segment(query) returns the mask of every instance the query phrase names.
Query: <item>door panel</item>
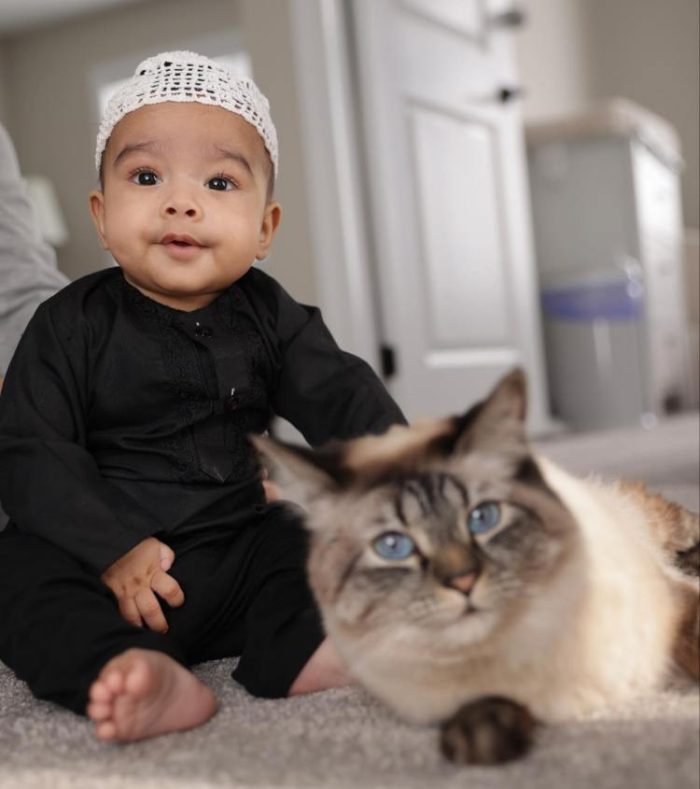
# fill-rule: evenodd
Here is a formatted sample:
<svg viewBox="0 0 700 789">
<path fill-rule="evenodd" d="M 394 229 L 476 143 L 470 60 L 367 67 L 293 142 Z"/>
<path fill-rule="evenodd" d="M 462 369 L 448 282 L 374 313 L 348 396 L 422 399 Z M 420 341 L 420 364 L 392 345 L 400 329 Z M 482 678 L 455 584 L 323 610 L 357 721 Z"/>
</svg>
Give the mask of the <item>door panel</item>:
<svg viewBox="0 0 700 789">
<path fill-rule="evenodd" d="M 491 33 L 482 21 L 491 10 L 489 2 L 414 0 L 352 0 L 348 7 L 352 10 L 359 101 L 362 115 L 368 196 L 383 341 L 396 349 L 397 373 L 387 384 L 410 419 L 460 412 L 484 394 L 494 381 L 516 363 L 528 369 L 530 387 L 530 426 L 539 431 L 548 425 L 543 374 L 538 302 L 533 257 L 521 116 L 517 104 L 498 102 L 499 90 L 517 83 L 508 33 Z"/>
<path fill-rule="evenodd" d="M 505 256 L 502 242 L 503 232 L 500 219 L 503 214 L 496 189 L 497 152 L 493 131 L 487 124 L 475 118 L 459 117 L 433 109 L 414 108 L 410 111 L 416 179 L 415 190 L 423 254 L 426 293 L 428 298 L 428 333 L 426 350 L 430 353 L 448 348 L 465 349 L 508 344 L 511 333 L 504 269 L 501 263 Z M 474 182 L 483 185 L 477 193 Z"/>
<path fill-rule="evenodd" d="M 403 0 L 403 4 L 407 10 L 412 10 L 432 21 L 452 28 L 466 36 L 475 39 L 482 35 L 483 25 L 482 2 L 478 0 Z"/>
</svg>

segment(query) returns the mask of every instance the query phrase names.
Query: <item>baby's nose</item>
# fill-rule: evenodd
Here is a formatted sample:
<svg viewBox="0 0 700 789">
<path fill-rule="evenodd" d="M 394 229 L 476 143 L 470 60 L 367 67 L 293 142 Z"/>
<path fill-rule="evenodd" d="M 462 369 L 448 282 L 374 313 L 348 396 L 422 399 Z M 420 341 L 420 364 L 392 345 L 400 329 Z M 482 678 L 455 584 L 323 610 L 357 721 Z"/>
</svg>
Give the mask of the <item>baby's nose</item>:
<svg viewBox="0 0 700 789">
<path fill-rule="evenodd" d="M 165 216 L 172 218 L 178 216 L 192 218 L 196 218 L 200 215 L 202 208 L 199 202 L 196 188 L 193 188 L 191 184 L 180 181 L 174 181 L 162 192 L 162 210 Z"/>
<path fill-rule="evenodd" d="M 199 210 L 197 206 L 191 201 L 176 201 L 172 200 L 167 203 L 165 209 L 165 213 L 169 216 L 175 216 L 180 214 L 192 218 L 198 216 Z"/>
</svg>

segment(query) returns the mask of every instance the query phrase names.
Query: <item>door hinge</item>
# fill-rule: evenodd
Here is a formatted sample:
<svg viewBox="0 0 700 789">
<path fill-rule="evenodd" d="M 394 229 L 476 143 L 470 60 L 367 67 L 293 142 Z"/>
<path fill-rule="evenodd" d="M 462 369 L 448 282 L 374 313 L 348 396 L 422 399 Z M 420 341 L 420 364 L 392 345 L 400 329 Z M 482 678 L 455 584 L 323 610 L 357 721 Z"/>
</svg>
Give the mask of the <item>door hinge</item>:
<svg viewBox="0 0 700 789">
<path fill-rule="evenodd" d="M 383 343 L 380 347 L 380 359 L 382 376 L 385 380 L 394 376 L 397 370 L 395 349 L 391 346 Z"/>
</svg>

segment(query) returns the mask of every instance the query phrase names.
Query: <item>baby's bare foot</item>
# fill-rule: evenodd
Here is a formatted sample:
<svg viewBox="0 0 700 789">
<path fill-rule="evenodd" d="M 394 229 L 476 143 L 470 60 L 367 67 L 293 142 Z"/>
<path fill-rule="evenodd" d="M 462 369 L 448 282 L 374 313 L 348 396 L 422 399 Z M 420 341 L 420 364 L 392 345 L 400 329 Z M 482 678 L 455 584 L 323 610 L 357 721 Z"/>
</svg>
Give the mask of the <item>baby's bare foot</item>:
<svg viewBox="0 0 700 789">
<path fill-rule="evenodd" d="M 109 661 L 90 688 L 87 714 L 94 721 L 96 738 L 106 741 L 135 741 L 201 725 L 215 713 L 217 704 L 213 693 L 190 672 L 167 655 L 152 650 L 130 649 Z"/>
</svg>

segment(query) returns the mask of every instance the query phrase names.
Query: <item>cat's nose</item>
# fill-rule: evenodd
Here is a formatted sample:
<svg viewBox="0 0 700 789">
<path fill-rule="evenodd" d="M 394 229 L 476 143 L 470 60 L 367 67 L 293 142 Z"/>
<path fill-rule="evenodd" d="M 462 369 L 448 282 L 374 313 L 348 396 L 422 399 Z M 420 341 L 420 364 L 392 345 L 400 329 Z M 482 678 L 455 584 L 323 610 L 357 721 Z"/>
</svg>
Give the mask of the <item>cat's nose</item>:
<svg viewBox="0 0 700 789">
<path fill-rule="evenodd" d="M 447 584 L 452 587 L 465 594 L 469 594 L 475 583 L 479 575 L 473 571 L 468 573 L 455 575 L 447 579 Z"/>
</svg>

